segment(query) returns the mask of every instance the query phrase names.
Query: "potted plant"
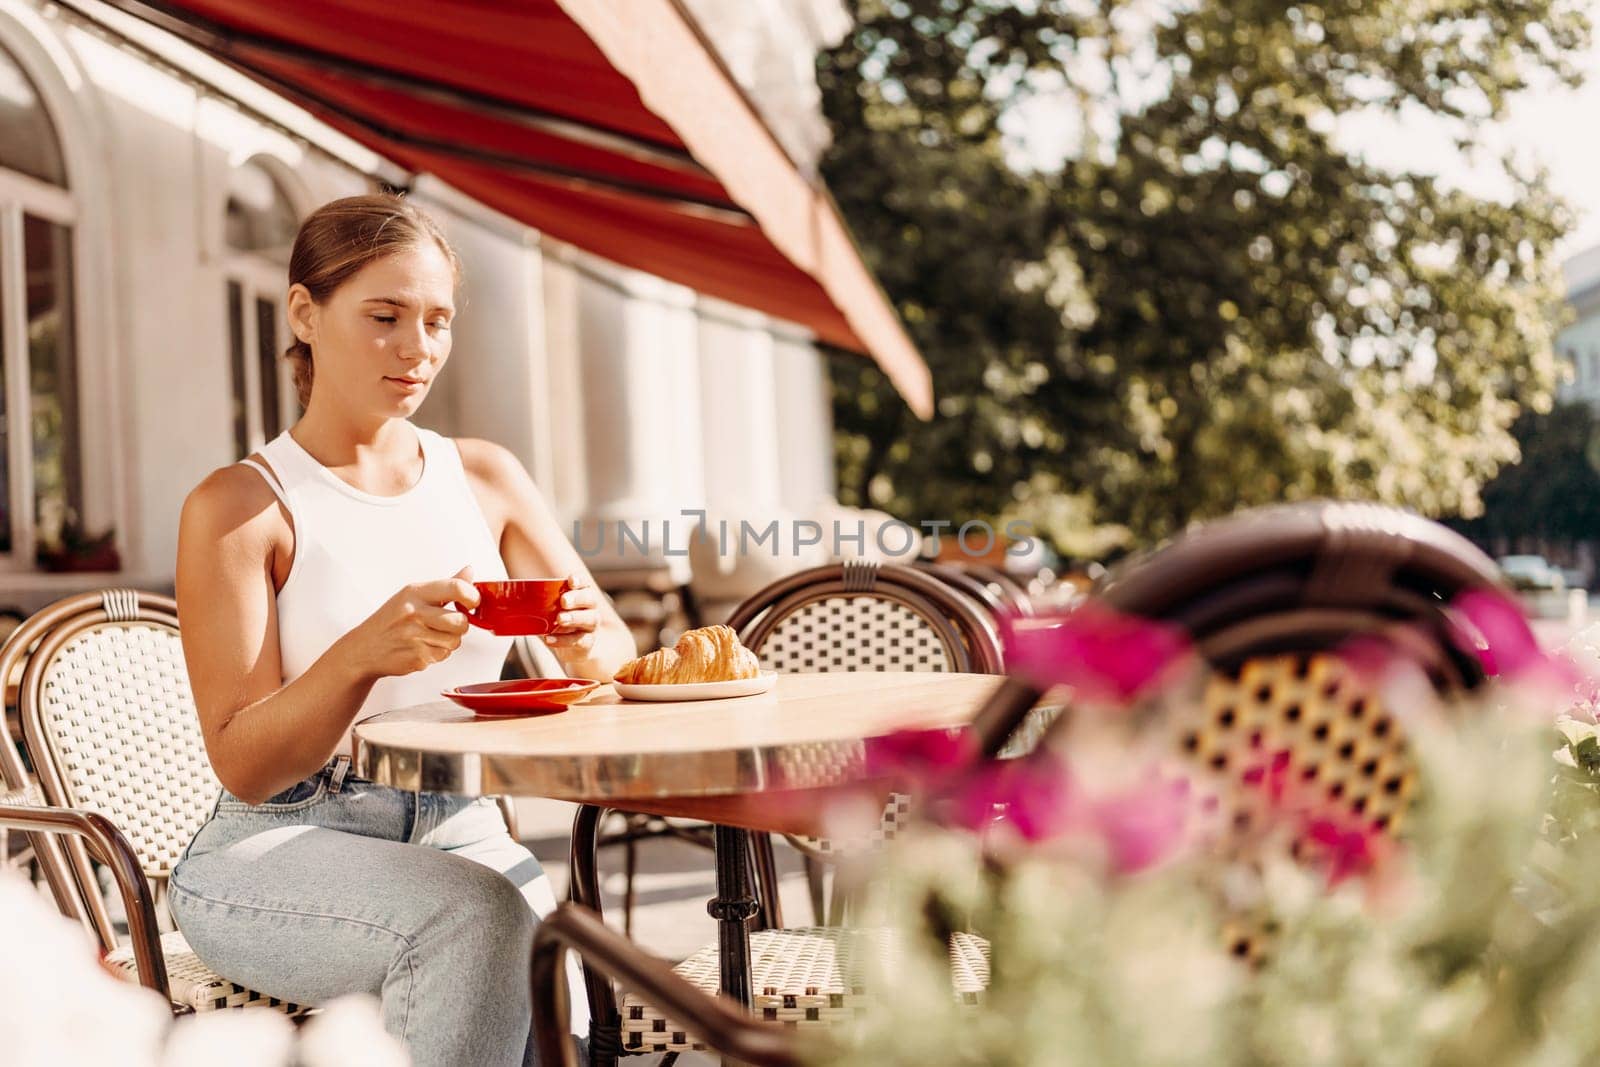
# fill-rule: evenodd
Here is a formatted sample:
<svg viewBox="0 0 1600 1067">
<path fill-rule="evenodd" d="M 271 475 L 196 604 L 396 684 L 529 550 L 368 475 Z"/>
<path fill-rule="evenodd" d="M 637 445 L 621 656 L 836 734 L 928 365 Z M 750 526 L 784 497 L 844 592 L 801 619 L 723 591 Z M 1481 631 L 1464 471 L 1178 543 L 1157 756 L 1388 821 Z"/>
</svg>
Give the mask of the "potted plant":
<svg viewBox="0 0 1600 1067">
<path fill-rule="evenodd" d="M 57 536 L 47 541 L 41 537 L 37 551 L 37 562 L 44 571 L 64 573 L 113 572 L 121 569 L 121 560 L 115 541 L 115 529 L 109 528 L 99 534 L 87 534 L 75 520 L 62 525 Z"/>
</svg>

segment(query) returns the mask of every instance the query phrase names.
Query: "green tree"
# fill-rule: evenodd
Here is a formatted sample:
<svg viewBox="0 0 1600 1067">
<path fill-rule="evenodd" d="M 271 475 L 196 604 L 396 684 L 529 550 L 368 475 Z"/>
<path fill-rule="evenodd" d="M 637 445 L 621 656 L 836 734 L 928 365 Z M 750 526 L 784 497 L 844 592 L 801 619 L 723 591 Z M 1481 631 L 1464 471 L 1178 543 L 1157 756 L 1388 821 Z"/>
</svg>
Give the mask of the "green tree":
<svg viewBox="0 0 1600 1067">
<path fill-rule="evenodd" d="M 1575 542 L 1595 539 L 1600 529 L 1600 419 L 1587 403 L 1559 404 L 1547 413 L 1526 412 L 1511 427 L 1521 458 L 1504 468 L 1483 488 L 1483 515 L 1461 525 L 1465 533 L 1480 538 L 1505 538 L 1513 542 L 1529 539 Z"/>
<path fill-rule="evenodd" d="M 1483 158 L 1505 195 L 1482 197 L 1365 161 L 1339 135 L 1349 118 L 1372 112 L 1443 125 L 1464 154 L 1528 87 L 1578 80 L 1572 57 L 1588 42 L 1589 21 L 1577 1 L 1342 0 L 1317 5 L 1249 0 L 1194 0 L 1151 18 L 1149 3 L 973 0 L 855 0 L 856 31 L 819 62 L 819 79 L 836 138 L 823 170 L 871 263 L 931 365 L 939 417 L 918 424 L 871 367 L 834 361 L 841 494 L 909 517 L 1028 517 L 1067 551 L 1096 551 L 1119 539 L 1144 541 L 1245 504 L 1325 494 L 1400 502 L 1434 514 L 1478 511 L 1480 486 L 1517 453 L 1507 428 L 1522 409 L 1547 409 L 1557 369 L 1551 341 L 1560 308 L 1553 248 L 1570 217 L 1539 171 L 1510 158 Z M 1007 147 L 1007 125 L 1024 105 L 1053 108 L 1077 141 L 1060 166 L 1027 166 Z"/>
</svg>

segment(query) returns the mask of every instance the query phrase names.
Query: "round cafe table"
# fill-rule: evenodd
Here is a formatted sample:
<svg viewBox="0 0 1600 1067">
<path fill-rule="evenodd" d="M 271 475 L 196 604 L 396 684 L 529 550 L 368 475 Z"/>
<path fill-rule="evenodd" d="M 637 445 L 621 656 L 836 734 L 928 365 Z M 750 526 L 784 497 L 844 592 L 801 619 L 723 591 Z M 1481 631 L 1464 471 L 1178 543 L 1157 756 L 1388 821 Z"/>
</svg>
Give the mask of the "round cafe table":
<svg viewBox="0 0 1600 1067">
<path fill-rule="evenodd" d="M 864 781 L 867 744 L 901 730 L 964 727 L 1005 679 L 990 675 L 924 672 L 833 672 L 778 675 L 773 691 L 755 696 L 707 701 L 648 703 L 623 700 L 606 684 L 563 712 L 513 719 L 482 718 L 446 700 L 392 711 L 356 725 L 357 773 L 380 783 L 415 790 L 553 798 L 580 802 L 579 820 L 595 820 L 602 809 L 699 818 L 715 824 L 717 896 L 707 908 L 718 921 L 723 992 L 750 1004 L 748 921 L 755 913 L 744 830 L 813 834 L 820 831 L 817 791 Z M 587 985 L 598 1016 L 613 1001 L 609 985 L 592 974 Z M 575 831 L 574 888 L 579 867 Z"/>
</svg>

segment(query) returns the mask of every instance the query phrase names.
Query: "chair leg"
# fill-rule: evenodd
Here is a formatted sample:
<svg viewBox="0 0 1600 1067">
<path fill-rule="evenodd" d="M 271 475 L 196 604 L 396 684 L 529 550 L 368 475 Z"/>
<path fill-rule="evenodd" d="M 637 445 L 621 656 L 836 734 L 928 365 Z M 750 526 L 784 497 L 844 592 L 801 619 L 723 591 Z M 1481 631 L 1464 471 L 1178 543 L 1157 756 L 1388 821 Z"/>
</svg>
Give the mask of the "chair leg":
<svg viewBox="0 0 1600 1067">
<path fill-rule="evenodd" d="M 754 869 L 758 885 L 758 929 L 781 929 L 784 925 L 778 892 L 778 877 L 772 835 L 765 833 L 753 833 L 749 835 Z"/>
<path fill-rule="evenodd" d="M 812 909 L 814 923 L 819 926 L 827 925 L 827 910 L 824 866 L 816 857 L 806 853 L 803 857 L 804 867 Z"/>
<path fill-rule="evenodd" d="M 686 584 L 678 589 L 681 610 L 690 628 L 697 628 L 702 626 L 704 622 L 701 606 L 690 585 Z"/>
<path fill-rule="evenodd" d="M 607 809 L 585 805 L 580 807 L 575 817 L 571 837 L 569 899 L 592 910 L 598 917 L 601 912 L 597 851 L 600 825 L 608 814 Z M 620 1018 L 615 991 L 608 977 L 585 960 L 583 966 L 584 979 L 590 1006 L 590 1060 L 593 1067 L 615 1067 L 620 1049 Z"/>
<path fill-rule="evenodd" d="M 836 870 L 830 888 L 828 913 L 825 925 L 832 926 L 843 926 L 851 909 L 851 893 L 846 887 L 846 879 L 840 877 Z"/>
<path fill-rule="evenodd" d="M 626 840 L 624 870 L 625 877 L 624 900 L 624 934 L 631 939 L 632 935 L 632 922 L 636 898 L 635 878 L 637 873 L 638 847 L 638 839 L 630 834 Z"/>
</svg>

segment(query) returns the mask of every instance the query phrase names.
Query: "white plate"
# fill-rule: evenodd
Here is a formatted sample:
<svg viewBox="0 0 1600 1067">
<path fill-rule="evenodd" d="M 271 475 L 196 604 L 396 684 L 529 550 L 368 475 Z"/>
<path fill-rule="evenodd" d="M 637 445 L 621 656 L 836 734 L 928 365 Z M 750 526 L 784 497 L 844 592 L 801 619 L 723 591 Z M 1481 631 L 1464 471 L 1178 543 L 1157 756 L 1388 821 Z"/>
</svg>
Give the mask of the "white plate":
<svg viewBox="0 0 1600 1067">
<path fill-rule="evenodd" d="M 755 695 L 770 691 L 775 685 L 777 674 L 769 669 L 752 678 L 703 683 L 673 684 L 633 684 L 613 682 L 615 690 L 622 699 L 657 702 L 706 700 Z"/>
</svg>

